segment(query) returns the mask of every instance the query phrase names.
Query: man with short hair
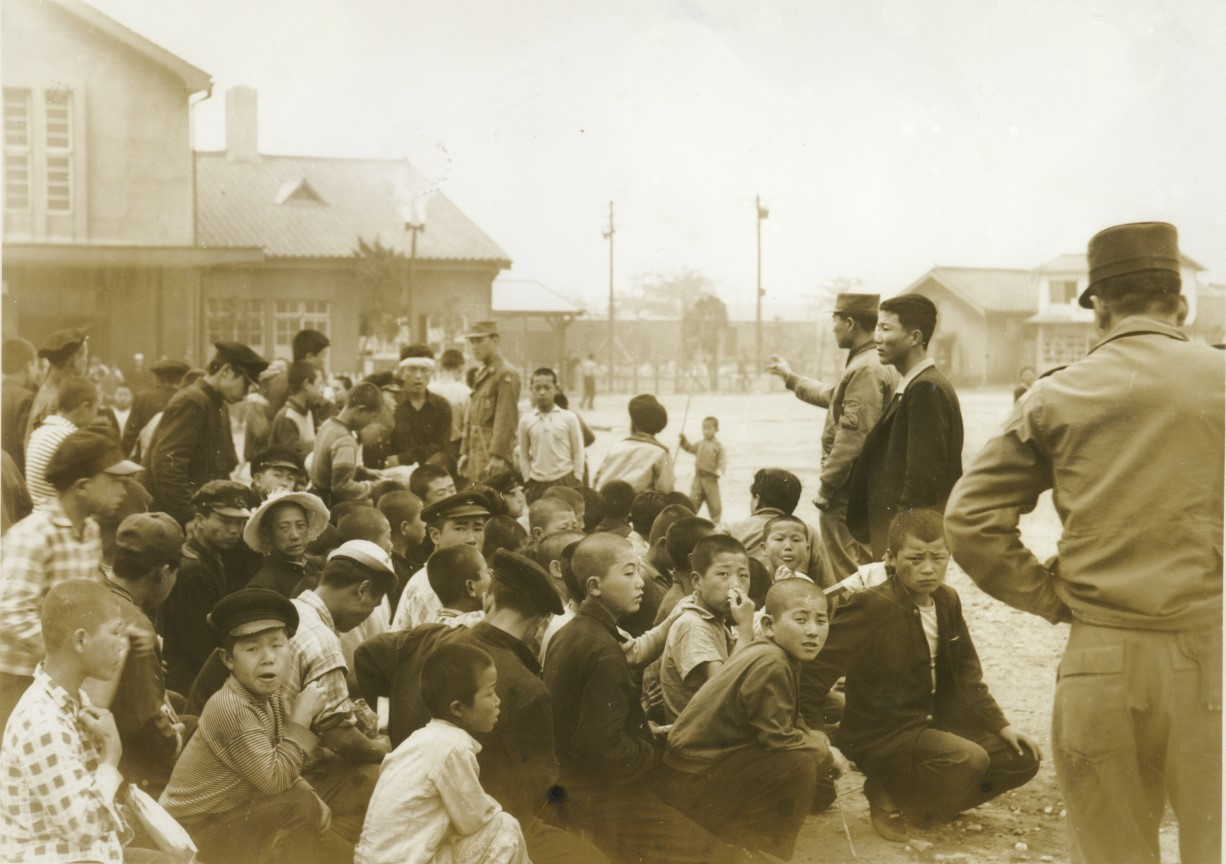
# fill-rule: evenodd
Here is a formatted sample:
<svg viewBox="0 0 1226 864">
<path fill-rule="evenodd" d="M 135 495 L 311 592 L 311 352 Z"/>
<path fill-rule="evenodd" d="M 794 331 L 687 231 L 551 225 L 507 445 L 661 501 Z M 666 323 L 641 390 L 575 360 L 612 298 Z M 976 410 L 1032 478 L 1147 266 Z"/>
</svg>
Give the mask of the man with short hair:
<svg viewBox="0 0 1226 864">
<path fill-rule="evenodd" d="M 155 380 L 153 386 L 138 390 L 135 394 L 130 415 L 122 431 L 122 446 L 125 453 L 133 454 L 142 432 L 153 419 L 163 412 L 172 397 L 178 390 L 182 379 L 188 372 L 190 368 L 188 364 L 180 360 L 162 359 L 152 364 L 150 369 Z"/>
<path fill-rule="evenodd" d="M 378 387 L 368 382 L 361 382 L 349 390 L 345 407 L 340 414 L 325 421 L 317 433 L 313 458 L 310 470 L 311 490 L 323 500 L 326 506 L 332 507 L 344 501 L 369 498 L 372 480 L 379 474 L 364 467 L 358 434 L 375 420 L 383 409 L 383 401 Z"/>
<path fill-rule="evenodd" d="M 487 476 L 512 467 L 518 421 L 518 404 L 521 386 L 520 374 L 503 358 L 500 348 L 500 335 L 495 321 L 481 321 L 466 336 L 475 357 L 481 365 L 476 374 L 466 416 L 466 424 L 461 450 L 459 470 L 470 482 L 477 483 Z"/>
<path fill-rule="evenodd" d="M 48 416 L 31 435 L 26 445 L 25 477 L 34 507 L 46 506 L 58 497 L 55 488 L 47 481 L 45 473 L 52 456 L 64 439 L 80 428 L 91 426 L 97 415 L 98 399 L 95 385 L 83 376 L 69 376 L 62 379 L 57 391 L 55 412 Z M 101 429 L 95 428 L 101 434 L 105 434 Z"/>
<path fill-rule="evenodd" d="M 25 339 L 14 338 L 5 340 L 0 350 L 0 359 L 3 369 L 3 385 L 0 391 L 2 410 L 0 417 L 0 448 L 9 454 L 18 466 L 25 465 L 24 446 L 25 432 L 34 398 L 34 388 L 38 382 L 38 359 L 34 346 Z"/>
<path fill-rule="evenodd" d="M 268 445 L 290 446 L 302 460 L 313 451 L 316 431 L 313 409 L 323 398 L 322 374 L 316 366 L 304 361 L 292 363 L 287 373 L 288 393 L 286 401 L 273 417 Z"/>
<path fill-rule="evenodd" d="M 329 337 L 320 331 L 308 329 L 296 332 L 291 342 L 292 362 L 305 362 L 316 368 L 322 374 L 327 374 L 327 361 L 331 342 Z M 265 390 L 268 401 L 267 416 L 271 419 L 275 417 L 287 400 L 289 395 L 288 371 L 283 371 L 273 376 L 267 383 Z M 324 405 L 324 399 L 312 407 L 317 429 L 330 413 L 329 406 Z"/>
<path fill-rule="evenodd" d="M 67 377 L 73 375 L 85 375 L 88 369 L 89 357 L 88 332 L 83 328 L 70 328 L 53 332 L 39 349 L 38 356 L 48 361 L 49 369 L 32 402 L 26 427 L 23 431 L 23 441 L 27 441 L 34 430 L 49 416 L 55 412 L 57 406 L 56 397 L 60 383 Z"/>
<path fill-rule="evenodd" d="M 1159 830 L 1168 796 L 1179 823 L 1180 860 L 1186 863 L 1220 861 L 1221 829 L 1223 451 L 1226 381 L 1221 352 L 1190 342 L 1180 329 L 1182 262 L 1175 228 L 1164 222 L 1109 227 L 1088 242 L 1089 283 L 1079 301 L 1093 310 L 1100 339 L 1085 357 L 1040 379 L 1018 400 L 1002 431 L 988 442 L 955 487 L 948 503 L 945 530 L 954 558 L 984 591 L 1017 608 L 1054 622 L 1073 622 L 1056 684 L 1052 746 L 1075 862 L 1137 862 L 1159 860 Z M 1043 563 L 1024 543 L 1017 522 L 1050 489 L 1063 527 L 1057 557 Z"/>
<path fill-rule="evenodd" d="M 56 489 L 57 499 L 14 525 L 4 537 L 4 553 L 0 558 L 0 724 L 2 727 L 45 653 L 38 613 L 50 586 L 73 578 L 96 578 L 102 558 L 100 532 L 96 518 L 118 508 L 125 492 L 120 477 L 140 472 L 141 467 L 124 459 L 117 445 L 105 436 L 90 430 L 79 430 L 66 437 L 52 456 L 46 472 L 47 481 Z"/>
<path fill-rule="evenodd" d="M 415 344 L 402 349 L 399 371 L 403 384 L 402 400 L 395 410 L 391 442 L 392 455 L 387 458 L 388 466 L 434 464 L 447 468 L 449 464 L 448 449 L 452 426 L 451 407 L 446 398 L 427 389 L 435 364 L 432 350 L 427 345 Z"/>
<path fill-rule="evenodd" d="M 169 513 L 185 525 L 196 515 L 191 502 L 196 491 L 211 480 L 228 478 L 238 463 L 233 441 L 227 406 L 242 401 L 269 363 L 247 346 L 236 342 L 216 342 L 214 355 L 203 378 L 177 392 L 170 400 L 153 436 L 146 462 L 148 467 L 147 482 L 157 510 Z"/>
<path fill-rule="evenodd" d="M 870 545 L 874 561 L 882 559 L 888 546 L 889 525 L 896 514 L 909 509 L 943 510 L 952 487 L 962 472 L 963 422 L 958 398 L 950 382 L 937 369 L 927 350 L 937 323 L 937 307 L 928 297 L 912 292 L 881 302 L 875 338 L 880 362 L 894 367 L 902 377 L 885 412 L 866 437 L 849 482 L 848 527 L 853 537 Z"/>
<path fill-rule="evenodd" d="M 848 487 L 852 466 L 860 454 L 867 433 L 877 422 L 892 396 L 899 377 L 895 368 L 882 364 L 874 348 L 879 298 L 877 294 L 839 293 L 833 313 L 833 330 L 837 346 L 848 351 L 845 367 L 838 383 L 832 384 L 794 374 L 786 359 L 773 354 L 767 370 L 783 379 L 787 388 L 803 401 L 826 409 L 822 438 L 822 468 L 819 490 L 813 502 L 820 512 L 819 528 L 826 554 L 827 570 L 835 581 L 841 580 L 872 560 L 870 549 L 850 535 L 847 525 Z"/>
</svg>

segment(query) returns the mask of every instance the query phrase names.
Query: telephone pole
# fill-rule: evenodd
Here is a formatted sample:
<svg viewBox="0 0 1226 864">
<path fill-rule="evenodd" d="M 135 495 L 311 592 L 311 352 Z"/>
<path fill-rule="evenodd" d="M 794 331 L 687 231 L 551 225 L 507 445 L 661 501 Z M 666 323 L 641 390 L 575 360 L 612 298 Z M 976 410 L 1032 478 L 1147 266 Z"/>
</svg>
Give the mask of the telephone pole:
<svg viewBox="0 0 1226 864">
<path fill-rule="evenodd" d="M 761 204 L 760 196 L 756 195 L 755 201 L 757 220 L 757 278 L 755 332 L 755 368 L 754 373 L 755 379 L 763 368 L 762 335 L 762 298 L 765 293 L 762 284 L 762 223 L 769 215 L 768 209 Z"/>
<path fill-rule="evenodd" d="M 608 304 L 608 384 L 610 392 L 614 390 L 615 382 L 616 348 L 615 335 L 614 278 L 614 236 L 615 232 L 614 213 L 614 201 L 609 201 L 609 219 L 607 228 L 603 232 L 603 237 L 609 241 L 609 281 Z"/>
</svg>

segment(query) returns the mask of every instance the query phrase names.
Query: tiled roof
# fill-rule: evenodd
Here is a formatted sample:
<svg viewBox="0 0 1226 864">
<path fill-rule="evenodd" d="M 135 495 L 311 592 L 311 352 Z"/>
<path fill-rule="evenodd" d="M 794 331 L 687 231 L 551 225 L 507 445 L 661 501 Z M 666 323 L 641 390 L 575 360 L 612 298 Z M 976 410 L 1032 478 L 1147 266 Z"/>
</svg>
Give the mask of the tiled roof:
<svg viewBox="0 0 1226 864">
<path fill-rule="evenodd" d="M 496 314 L 527 315 L 566 315 L 575 316 L 582 315 L 585 310 L 535 280 L 505 278 L 500 276 L 493 281 L 492 288 L 491 310 Z"/>
<path fill-rule="evenodd" d="M 900 293 L 916 292 L 929 280 L 935 281 L 974 307 L 986 312 L 1011 313 L 1034 313 L 1038 307 L 1037 284 L 1035 273 L 1029 270 L 955 267 L 936 266 Z"/>
<path fill-rule="evenodd" d="M 269 258 L 349 258 L 362 239 L 409 254 L 410 240 L 396 190 L 406 186 L 407 170 L 405 161 L 283 156 L 262 156 L 256 161 L 229 160 L 224 152 L 197 153 L 199 243 L 208 246 L 261 246 Z M 438 192 L 427 201 L 425 227 L 417 237 L 417 258 L 425 260 L 456 261 L 487 261 L 509 267 L 509 255 L 444 195 Z M 314 195 L 290 194 L 286 191 L 306 188 Z"/>
</svg>

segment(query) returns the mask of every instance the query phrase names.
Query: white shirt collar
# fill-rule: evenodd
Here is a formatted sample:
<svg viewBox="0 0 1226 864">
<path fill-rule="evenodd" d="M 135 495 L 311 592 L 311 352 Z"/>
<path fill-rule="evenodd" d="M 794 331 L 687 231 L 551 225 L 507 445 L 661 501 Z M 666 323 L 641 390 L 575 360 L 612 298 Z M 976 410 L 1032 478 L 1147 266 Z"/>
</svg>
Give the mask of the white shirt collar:
<svg viewBox="0 0 1226 864">
<path fill-rule="evenodd" d="M 895 395 L 899 395 L 903 393 L 909 383 L 925 370 L 935 366 L 934 360 L 930 357 L 926 357 L 915 365 L 903 378 L 895 390 Z"/>
</svg>

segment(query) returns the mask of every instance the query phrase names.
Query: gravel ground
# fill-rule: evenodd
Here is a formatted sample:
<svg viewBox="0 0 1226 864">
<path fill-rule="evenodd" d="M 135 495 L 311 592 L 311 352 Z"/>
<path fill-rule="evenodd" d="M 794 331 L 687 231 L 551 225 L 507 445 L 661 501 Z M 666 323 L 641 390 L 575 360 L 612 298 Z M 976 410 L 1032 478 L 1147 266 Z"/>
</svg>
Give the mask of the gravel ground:
<svg viewBox="0 0 1226 864">
<path fill-rule="evenodd" d="M 800 836 L 795 863 L 858 861 L 887 864 L 922 861 L 970 862 L 1068 861 L 1063 805 L 1049 756 L 1051 707 L 1058 661 L 1068 634 L 1066 625 L 1053 626 L 1039 618 L 1013 610 L 980 591 L 954 564 L 947 580 L 962 596 L 965 615 L 983 665 L 985 678 L 1010 721 L 1040 741 L 1046 759 L 1034 781 L 966 814 L 966 819 L 924 833 L 913 831 L 915 847 L 881 840 L 872 829 L 862 789 L 863 776 L 853 772 L 839 782 L 842 811 L 851 838 L 850 844 L 837 808 L 809 818 Z M 798 514 L 816 524 L 817 512 L 809 502 L 817 487 L 823 411 L 799 402 L 784 390 L 767 393 L 694 395 L 687 414 L 685 394 L 660 396 L 669 411 L 670 423 L 660 439 L 675 450 L 678 433 L 684 430 L 692 439 L 701 436 L 701 418 L 710 415 L 720 418 L 719 437 L 729 451 L 729 469 L 721 487 L 726 521 L 734 521 L 749 513 L 749 483 L 759 467 L 783 467 L 796 473 L 805 485 Z M 978 451 L 1009 414 L 1012 393 L 1004 389 L 977 389 L 960 392 L 966 432 L 965 463 Z M 597 440 L 588 453 L 593 474 L 611 443 L 629 434 L 625 396 L 598 397 L 596 410 L 582 412 L 587 423 L 597 428 Z M 1023 518 L 1024 541 L 1042 558 L 1055 553 L 1060 523 L 1047 495 L 1033 513 Z M 1178 861 L 1175 825 L 1169 818 L 1163 830 L 1163 861 Z M 693 457 L 682 452 L 677 465 L 678 488 L 688 493 L 693 474 Z"/>
</svg>

